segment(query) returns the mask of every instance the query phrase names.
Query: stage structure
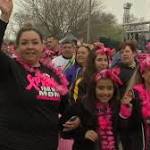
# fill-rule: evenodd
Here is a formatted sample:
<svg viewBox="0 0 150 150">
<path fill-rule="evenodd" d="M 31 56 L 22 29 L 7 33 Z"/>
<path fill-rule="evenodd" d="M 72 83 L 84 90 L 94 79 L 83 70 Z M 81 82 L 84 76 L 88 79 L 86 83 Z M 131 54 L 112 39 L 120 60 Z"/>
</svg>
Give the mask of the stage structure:
<svg viewBox="0 0 150 150">
<path fill-rule="evenodd" d="M 150 21 L 138 22 L 131 22 L 130 20 L 130 16 L 131 18 L 130 12 L 132 5 L 132 4 L 127 2 L 127 3 L 124 4 L 124 8 L 123 23 L 124 34 L 123 37 L 124 41 L 129 40 L 135 40 L 137 41 L 139 45 L 138 45 L 140 49 L 143 49 L 145 44 L 149 39 L 150 41 Z"/>
</svg>

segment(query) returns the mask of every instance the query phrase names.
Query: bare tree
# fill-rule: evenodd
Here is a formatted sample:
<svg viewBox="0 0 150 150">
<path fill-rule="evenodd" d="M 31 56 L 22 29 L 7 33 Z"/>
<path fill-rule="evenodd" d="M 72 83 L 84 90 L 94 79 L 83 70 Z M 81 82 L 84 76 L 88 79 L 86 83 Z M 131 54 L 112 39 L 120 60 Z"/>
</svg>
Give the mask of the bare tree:
<svg viewBox="0 0 150 150">
<path fill-rule="evenodd" d="M 88 8 L 88 0 L 21 0 L 22 1 L 18 0 L 15 1 L 17 6 L 16 13 L 14 13 L 14 15 L 12 23 L 10 26 L 10 31 L 14 30 L 14 33 L 23 25 L 30 22 L 31 23 L 46 36 L 49 35 L 54 35 L 61 38 L 62 37 L 68 32 L 72 33 L 76 36 L 81 38 L 86 39 L 87 33 Z M 115 17 L 111 14 L 104 13 L 103 10 L 103 6 L 100 0 L 92 0 L 91 15 L 91 39 L 97 39 L 98 37 L 106 35 L 108 37 L 115 37 L 120 38 L 120 28 L 116 23 Z M 18 26 L 18 28 L 14 28 L 13 24 Z"/>
<path fill-rule="evenodd" d="M 29 8 L 25 10 L 27 10 L 28 14 L 32 15 L 32 20 L 34 20 L 34 24 L 38 27 L 40 27 L 43 33 L 47 34 L 51 34 L 56 35 L 60 37 L 64 35 L 66 32 L 70 32 L 78 34 L 84 27 L 87 21 L 87 15 L 88 7 L 87 0 L 31 0 L 25 1 L 27 0 L 23 0 L 16 4 L 23 9 L 24 8 Z M 92 14 L 96 13 L 95 12 L 95 11 L 99 11 L 102 5 L 99 1 L 99 3 L 96 2 L 96 0 L 93 0 L 92 3 Z M 23 18 L 25 17 L 21 17 L 21 19 Z M 44 30 L 43 28 L 44 26 Z"/>
</svg>

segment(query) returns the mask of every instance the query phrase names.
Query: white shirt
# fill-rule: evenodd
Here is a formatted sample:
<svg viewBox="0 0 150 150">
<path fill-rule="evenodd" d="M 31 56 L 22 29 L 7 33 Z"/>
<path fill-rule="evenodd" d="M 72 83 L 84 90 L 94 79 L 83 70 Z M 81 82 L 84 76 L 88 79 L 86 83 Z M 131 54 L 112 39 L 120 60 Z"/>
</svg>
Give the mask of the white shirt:
<svg viewBox="0 0 150 150">
<path fill-rule="evenodd" d="M 56 57 L 52 60 L 52 63 L 56 66 L 54 67 L 59 67 L 63 69 L 65 68 L 65 67 L 68 63 L 70 59 L 68 59 L 64 58 L 61 54 L 60 56 Z"/>
</svg>

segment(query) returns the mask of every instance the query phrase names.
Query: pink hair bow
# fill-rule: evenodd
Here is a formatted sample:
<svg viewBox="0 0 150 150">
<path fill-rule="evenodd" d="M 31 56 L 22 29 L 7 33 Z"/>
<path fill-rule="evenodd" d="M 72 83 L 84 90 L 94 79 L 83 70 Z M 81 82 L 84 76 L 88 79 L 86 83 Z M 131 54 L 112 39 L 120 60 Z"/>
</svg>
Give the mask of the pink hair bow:
<svg viewBox="0 0 150 150">
<path fill-rule="evenodd" d="M 118 68 L 114 68 L 112 69 L 106 69 L 101 71 L 96 74 L 96 81 L 100 80 L 98 79 L 108 78 L 112 80 L 113 82 L 118 84 L 121 85 L 123 84 L 119 77 L 120 71 L 120 69 Z"/>
<path fill-rule="evenodd" d="M 148 54 L 142 62 L 141 60 L 140 66 L 140 70 L 142 74 L 146 69 L 150 69 L 150 56 Z"/>
<path fill-rule="evenodd" d="M 104 47 L 100 47 L 102 48 L 96 50 L 96 54 L 100 54 L 110 56 L 111 58 L 112 54 L 112 49 Z"/>
</svg>

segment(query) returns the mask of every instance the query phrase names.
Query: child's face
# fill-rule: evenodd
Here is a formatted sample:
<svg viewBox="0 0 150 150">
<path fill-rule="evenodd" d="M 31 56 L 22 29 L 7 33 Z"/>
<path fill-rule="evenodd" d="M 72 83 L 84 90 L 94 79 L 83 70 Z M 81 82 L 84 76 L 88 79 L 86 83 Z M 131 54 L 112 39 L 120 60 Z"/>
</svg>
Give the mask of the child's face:
<svg viewBox="0 0 150 150">
<path fill-rule="evenodd" d="M 111 98 L 112 98 L 114 93 L 114 89 L 113 82 L 109 79 L 101 79 L 97 81 L 96 86 L 96 96 L 97 100 L 98 100 L 103 103 L 108 103 Z"/>
</svg>

